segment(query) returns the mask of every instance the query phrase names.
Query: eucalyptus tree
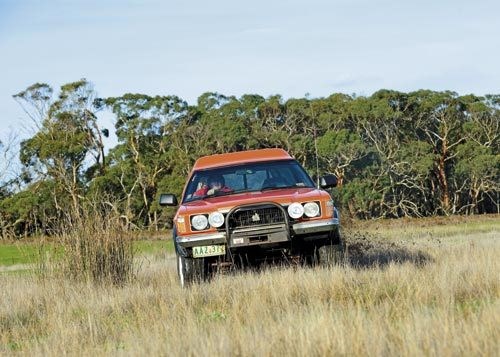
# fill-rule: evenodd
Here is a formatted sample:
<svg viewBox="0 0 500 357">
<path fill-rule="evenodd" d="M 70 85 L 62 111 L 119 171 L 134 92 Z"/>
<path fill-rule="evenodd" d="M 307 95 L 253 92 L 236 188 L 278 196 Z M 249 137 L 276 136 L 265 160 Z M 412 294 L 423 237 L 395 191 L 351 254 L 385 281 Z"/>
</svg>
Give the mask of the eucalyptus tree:
<svg viewBox="0 0 500 357">
<path fill-rule="evenodd" d="M 14 236 L 20 237 L 35 234 L 45 234 L 61 229 L 61 225 L 59 221 L 62 217 L 61 206 L 56 206 L 55 201 L 59 202 L 61 197 L 65 195 L 60 186 L 53 179 L 46 179 L 31 183 L 22 190 L 6 197 L 0 201 L 0 232 L 2 237 L 11 238 Z"/>
<path fill-rule="evenodd" d="M 339 177 L 339 187 L 334 193 L 348 213 L 361 218 L 415 216 L 439 214 L 500 212 L 500 95 L 462 96 L 452 92 L 417 91 L 410 93 L 381 90 L 368 97 L 359 97 L 336 93 L 324 98 L 293 98 L 286 100 L 277 94 L 268 98 L 248 93 L 238 98 L 211 92 L 202 94 L 195 105 L 189 105 L 179 97 L 130 94 L 104 99 L 98 99 L 91 83 L 83 80 L 62 86 L 58 94 L 47 84 L 37 83 L 13 96 L 34 124 L 32 136 L 21 143 L 20 158 L 24 169 L 20 176 L 24 182 L 19 192 L 10 188 L 3 172 L 0 181 L 0 229 L 20 235 L 50 229 L 52 223 L 64 216 L 78 216 L 84 201 L 101 201 L 118 215 L 126 226 L 155 228 L 171 224 L 173 211 L 161 210 L 157 203 L 158 193 L 167 191 L 180 194 L 186 177 L 198 157 L 216 153 L 281 146 L 288 151 L 312 173 L 333 172 Z M 99 129 L 96 113 L 106 107 L 115 114 L 115 128 L 118 144 L 105 155 L 103 137 L 107 132 Z M 4 151 L 10 146 L 4 142 Z"/>
<path fill-rule="evenodd" d="M 38 130 L 46 117 L 52 102 L 53 92 L 53 88 L 45 83 L 35 83 L 24 90 L 12 96 L 21 107 L 34 126 L 33 130 Z"/>
<path fill-rule="evenodd" d="M 459 211 L 465 211 L 469 213 L 479 213 L 493 211 L 486 206 L 494 205 L 494 211 L 499 212 L 498 193 L 500 189 L 500 113 L 498 104 L 498 96 L 478 97 L 471 94 L 460 98 L 465 105 L 466 113 L 463 129 L 464 142 L 457 146 L 456 151 L 457 155 L 454 170 L 454 178 L 457 183 L 455 193 L 461 201 Z"/>
<path fill-rule="evenodd" d="M 320 158 L 326 162 L 326 170 L 335 174 L 338 179 L 338 186 L 342 187 L 346 176 L 351 177 L 354 175 L 350 173 L 355 169 L 354 162 L 359 160 L 366 156 L 369 150 L 368 146 L 362 139 L 359 134 L 344 128 L 337 130 L 329 130 L 318 139 L 318 153 Z"/>
<path fill-rule="evenodd" d="M 262 147 L 281 147 L 288 150 L 288 144 L 281 129 L 285 120 L 285 111 L 282 97 L 278 95 L 274 95 L 269 97 L 263 102 L 258 105 L 257 112 L 257 119 L 253 122 L 251 130 L 255 141 Z"/>
<path fill-rule="evenodd" d="M 311 169 L 314 165 L 314 137 L 316 134 L 316 124 L 313 118 L 309 100 L 306 98 L 297 99 L 293 98 L 289 99 L 285 102 L 281 96 L 277 95 L 268 98 L 259 104 L 257 111 L 259 116 L 253 123 L 252 131 L 255 137 L 262 147 L 280 147 L 291 153 L 304 166 Z"/>
<path fill-rule="evenodd" d="M 454 163 L 457 153 L 457 147 L 465 141 L 463 130 L 463 125 L 466 119 L 466 107 L 456 93 L 448 91 L 444 92 L 420 91 L 409 93 L 409 100 L 415 120 L 415 129 L 421 133 L 421 139 L 430 144 L 434 153 L 433 178 L 430 182 L 432 191 L 437 193 L 438 202 L 437 209 L 440 213 L 449 214 L 457 211 L 459 204 L 453 197 L 453 192 L 458 188 L 453 184 L 452 175 Z"/>
<path fill-rule="evenodd" d="M 120 190 L 117 195 L 125 204 L 124 211 L 128 220 L 133 220 L 144 226 L 157 226 L 157 211 L 151 208 L 159 183 L 173 168 L 177 164 L 172 159 L 171 150 L 172 138 L 175 134 L 176 127 L 188 113 L 188 106 L 186 102 L 175 96 L 157 96 L 153 97 L 141 94 L 126 94 L 120 97 L 106 98 L 105 103 L 117 117 L 115 125 L 118 144 L 112 151 L 113 159 L 113 172 L 117 173 L 120 178 L 119 183 L 115 184 Z"/>
<path fill-rule="evenodd" d="M 324 98 L 322 98 L 311 100 L 311 109 L 314 114 L 316 123 L 318 127 L 319 136 L 328 131 L 336 131 L 346 129 L 350 132 L 355 132 L 355 124 L 352 119 L 351 112 L 351 108 L 354 98 L 346 94 L 336 93 Z"/>
<path fill-rule="evenodd" d="M 84 194 L 86 182 L 85 171 L 88 167 L 95 165 L 101 168 L 104 166 L 104 147 L 101 134 L 95 113 L 99 109 L 98 100 L 92 84 L 83 78 L 82 80 L 62 85 L 57 99 L 52 99 L 53 89 L 46 84 L 35 84 L 13 96 L 22 106 L 27 114 L 36 124 L 36 131 L 33 136 L 21 143 L 20 160 L 25 169 L 25 176 L 30 180 L 34 181 L 53 180 L 54 203 L 57 210 L 72 218 L 78 217 L 80 212 L 80 204 Z M 65 197 L 69 197 L 69 206 Z"/>
<path fill-rule="evenodd" d="M 17 175 L 15 166 L 15 161 L 17 154 L 16 146 L 18 145 L 17 138 L 12 132 L 5 141 L 0 140 L 0 199 L 6 196 L 13 189 L 13 185 L 17 179 Z"/>
<path fill-rule="evenodd" d="M 203 155 L 214 153 L 221 153 L 242 150 L 247 147 L 247 141 L 250 133 L 248 120 L 242 114 L 242 106 L 239 100 L 233 96 L 228 97 L 217 93 L 212 93 L 208 92 L 201 95 L 198 99 L 199 120 L 198 124 L 201 130 L 198 134 L 203 142 L 200 147 Z"/>
<path fill-rule="evenodd" d="M 372 159 L 364 169 L 365 176 L 372 184 L 372 197 L 376 197 L 378 202 L 372 205 L 372 215 L 377 216 L 387 216 L 422 215 L 426 214 L 426 206 L 419 204 L 424 201 L 432 194 L 429 190 L 427 182 L 430 169 L 431 158 L 430 146 L 421 143 L 415 133 L 415 124 L 411 115 L 408 111 L 409 106 L 408 97 L 405 93 L 384 90 L 375 93 L 369 98 L 359 97 L 352 101 L 351 113 L 357 133 L 366 144 L 374 155 L 368 156 Z"/>
</svg>

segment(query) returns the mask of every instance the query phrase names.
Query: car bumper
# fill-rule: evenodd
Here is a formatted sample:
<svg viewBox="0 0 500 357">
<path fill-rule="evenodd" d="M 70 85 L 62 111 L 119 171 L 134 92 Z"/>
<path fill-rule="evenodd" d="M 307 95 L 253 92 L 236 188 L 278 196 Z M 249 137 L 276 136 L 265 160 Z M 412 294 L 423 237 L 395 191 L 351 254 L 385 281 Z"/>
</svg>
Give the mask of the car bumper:
<svg viewBox="0 0 500 357">
<path fill-rule="evenodd" d="M 198 234 L 194 235 L 178 236 L 176 238 L 177 243 L 183 247 L 188 248 L 196 246 L 223 244 L 227 243 L 227 237 L 226 232 L 214 232 L 216 233 Z M 339 224 L 338 218 L 331 218 L 329 219 L 316 220 L 314 221 L 296 223 L 292 225 L 291 230 L 294 235 L 306 235 L 310 234 L 328 232 L 335 229 Z"/>
<path fill-rule="evenodd" d="M 227 241 L 225 232 L 215 232 L 217 233 L 201 234 L 182 236 L 177 236 L 176 240 L 178 244 L 182 246 L 187 248 L 197 246 L 214 245 L 219 244 L 223 244 Z"/>
<path fill-rule="evenodd" d="M 316 233 L 327 232 L 332 230 L 340 224 L 338 218 L 331 218 L 329 219 L 318 220 L 314 221 L 297 223 L 292 225 L 293 232 L 297 235 Z"/>
</svg>

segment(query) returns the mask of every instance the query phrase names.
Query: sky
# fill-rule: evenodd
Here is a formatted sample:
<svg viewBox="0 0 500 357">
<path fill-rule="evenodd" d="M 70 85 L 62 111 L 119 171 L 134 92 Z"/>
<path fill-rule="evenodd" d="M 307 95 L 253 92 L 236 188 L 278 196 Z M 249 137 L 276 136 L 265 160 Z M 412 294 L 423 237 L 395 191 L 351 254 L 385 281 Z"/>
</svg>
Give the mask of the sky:
<svg viewBox="0 0 500 357">
<path fill-rule="evenodd" d="M 128 92 L 156 95 L 177 95 L 193 104 L 202 93 L 209 91 L 238 96 L 253 93 L 267 96 L 280 93 L 284 98 L 309 96 L 322 97 L 338 92 L 368 96 L 382 88 L 407 92 L 420 89 L 451 90 L 463 94 L 500 94 L 500 1 L 480 0 L 472 1 L 452 0 L 332 0 L 284 1 L 262 0 L 243 1 L 231 0 L 196 1 L 126 0 L 0 0 L 0 140 L 5 141 L 9 135 L 21 138 L 29 134 L 30 121 L 12 96 L 36 82 L 48 83 L 56 90 L 63 84 L 85 78 L 92 82 L 100 97 L 119 96 Z M 112 126 L 113 119 L 110 114 L 102 113 L 103 126 Z"/>
</svg>

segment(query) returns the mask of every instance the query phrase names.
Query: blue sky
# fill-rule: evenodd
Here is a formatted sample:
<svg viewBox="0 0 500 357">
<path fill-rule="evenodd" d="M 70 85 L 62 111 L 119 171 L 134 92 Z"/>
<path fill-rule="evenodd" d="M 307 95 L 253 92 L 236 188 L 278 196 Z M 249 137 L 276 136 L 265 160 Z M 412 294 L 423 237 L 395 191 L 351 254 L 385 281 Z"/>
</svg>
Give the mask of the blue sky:
<svg viewBox="0 0 500 357">
<path fill-rule="evenodd" d="M 65 83 L 85 78 L 93 82 L 99 96 L 115 96 L 130 92 L 158 95 L 176 94 L 193 104 L 202 92 L 215 91 L 228 95 L 255 93 L 265 96 L 281 93 L 285 98 L 305 96 L 319 97 L 338 92 L 368 95 L 381 88 L 409 91 L 420 89 L 453 90 L 461 94 L 472 93 L 479 94 L 500 93 L 500 1 L 449 1 L 327 0 L 289 1 L 255 0 L 248 2 L 230 0 L 196 1 L 125 0 L 99 1 L 0 0 L 0 140 L 12 131 L 26 136 L 25 127 L 31 124 L 11 95 L 36 82 L 45 82 L 56 88 Z M 111 118 L 104 115 L 103 119 L 109 127 Z"/>
</svg>

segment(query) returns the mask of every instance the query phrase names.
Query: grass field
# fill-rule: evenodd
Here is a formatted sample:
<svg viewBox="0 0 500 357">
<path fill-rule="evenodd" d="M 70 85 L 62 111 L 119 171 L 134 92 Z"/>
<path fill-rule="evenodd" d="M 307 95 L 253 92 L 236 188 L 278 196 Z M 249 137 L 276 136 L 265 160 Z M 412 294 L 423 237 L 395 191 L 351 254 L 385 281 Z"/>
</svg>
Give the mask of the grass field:
<svg viewBox="0 0 500 357">
<path fill-rule="evenodd" d="M 181 290 L 177 281 L 174 255 L 152 245 L 138 258 L 136 278 L 122 287 L 81 283 L 50 276 L 0 274 L 0 354 L 58 355 L 62 354 L 189 355 L 318 355 L 499 356 L 500 349 L 500 220 L 496 216 L 468 219 L 443 219 L 383 221 L 355 224 L 354 228 L 344 230 L 349 250 L 346 266 L 326 268 L 291 267 L 271 267 L 259 272 L 242 272 L 217 276 L 212 282 Z"/>
<path fill-rule="evenodd" d="M 0 243 L 0 272 L 2 271 L 1 267 L 17 266 L 36 263 L 40 255 L 40 254 L 51 253 L 58 250 L 57 243 L 46 243 L 42 244 L 31 242 L 28 243 L 19 242 L 15 243 Z M 171 240 L 139 240 L 134 242 L 133 246 L 136 253 L 141 255 L 157 253 L 171 253 L 175 251 Z M 6 270 L 13 270 L 11 269 L 3 269 Z"/>
</svg>

